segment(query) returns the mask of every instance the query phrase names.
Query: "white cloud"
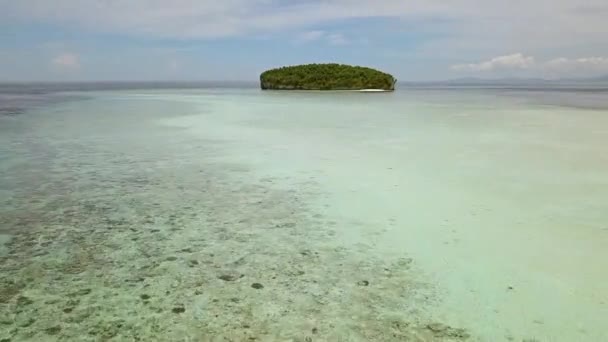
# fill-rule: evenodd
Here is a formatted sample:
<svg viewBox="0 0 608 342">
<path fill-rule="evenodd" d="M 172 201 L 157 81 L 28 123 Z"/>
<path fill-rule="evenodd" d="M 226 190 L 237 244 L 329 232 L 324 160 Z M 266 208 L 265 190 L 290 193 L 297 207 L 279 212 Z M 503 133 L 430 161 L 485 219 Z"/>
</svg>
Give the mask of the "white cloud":
<svg viewBox="0 0 608 342">
<path fill-rule="evenodd" d="M 577 76 L 598 76 L 608 74 L 608 58 L 604 57 L 590 57 L 571 59 L 561 57 L 548 61 L 540 66 L 542 73 L 551 77 L 566 76 L 576 77 Z"/>
<path fill-rule="evenodd" d="M 310 31 L 304 32 L 300 34 L 296 37 L 296 42 L 303 43 L 314 41 L 316 41 L 320 39 L 324 36 L 325 36 L 325 31 L 315 30 L 314 31 Z"/>
<path fill-rule="evenodd" d="M 70 52 L 66 52 L 56 56 L 52 59 L 51 63 L 54 67 L 58 69 L 69 70 L 75 70 L 81 67 L 80 63 L 80 59 L 78 55 Z"/>
<path fill-rule="evenodd" d="M 551 70 L 555 70 L 562 71 L 566 70 L 583 69 L 608 70 L 608 58 L 600 57 L 591 57 L 572 59 L 564 58 L 562 57 L 551 60 L 547 62 L 543 65 L 545 69 Z"/>
<path fill-rule="evenodd" d="M 451 69 L 455 71 L 472 71 L 476 72 L 483 71 L 481 72 L 493 71 L 503 69 L 527 69 L 535 65 L 535 61 L 534 57 L 526 56 L 521 53 L 514 54 L 496 57 L 490 60 L 478 63 L 453 65 Z"/>
<path fill-rule="evenodd" d="M 376 0 L 317 0 L 301 1 L 255 0 L 176 0 L 172 1 L 150 0 L 112 1 L 90 0 L 21 0 L 17 1 L 1 1 L 0 19 L 4 21 L 19 18 L 28 22 L 37 21 L 67 24 L 77 27 L 101 31 L 176 38 L 209 38 L 268 32 L 279 32 L 289 29 L 309 28 L 321 23 L 345 19 L 386 17 L 408 19 L 446 19 L 453 23 L 448 33 L 458 36 L 462 34 L 473 36 L 485 35 L 493 37 L 497 43 L 518 42 L 545 42 L 548 38 L 554 43 L 563 43 L 577 37 L 595 40 L 608 33 L 608 25 L 604 15 L 608 9 L 608 3 L 604 0 L 586 0 L 582 7 L 579 0 L 535 0 L 508 2 L 501 0 L 455 0 L 448 2 L 441 0 Z"/>
<path fill-rule="evenodd" d="M 341 33 L 328 33 L 324 31 L 318 30 L 310 31 L 303 32 L 296 36 L 295 43 L 300 44 L 314 42 L 319 41 L 323 41 L 330 45 L 338 46 L 339 45 L 345 45 L 349 44 L 349 40 Z"/>
<path fill-rule="evenodd" d="M 577 56 L 608 56 L 608 19 L 608 1 L 604 0 L 415 0 L 293 0 L 172 0 L 52 0 L 0 0 L 0 21 L 3 25 L 22 24 L 29 25 L 43 23 L 88 34 L 94 32 L 158 39 L 193 40 L 220 39 L 226 37 L 268 37 L 274 39 L 287 36 L 296 41 L 297 32 L 305 32 L 301 39 L 327 44 L 350 42 L 354 44 L 367 39 L 374 44 L 374 53 L 380 55 L 391 49 L 401 58 L 393 57 L 391 62 L 406 75 L 415 74 L 443 78 L 448 67 L 457 61 L 482 60 L 481 56 L 498 56 L 507 51 L 523 51 L 532 56 L 562 56 L 570 58 L 567 67 L 573 70 L 595 68 L 599 68 L 596 62 L 573 62 Z M 490 68 L 494 72 L 518 71 L 522 73 L 551 72 L 549 67 L 540 68 L 537 61 L 532 67 L 522 68 L 505 61 L 492 61 L 488 64 L 476 68 Z M 339 26 L 341 22 L 369 18 L 381 18 L 362 25 L 360 32 L 346 31 Z M 475 66 L 466 65 L 459 68 L 461 72 L 474 73 Z M 320 31 L 328 27 L 343 32 L 342 38 L 336 33 Z M 420 63 L 411 63 L 412 59 L 425 59 Z M 519 66 L 529 64 L 524 57 Z M 56 52 L 67 51 L 69 46 Z"/>
<path fill-rule="evenodd" d="M 529 71 L 529 76 L 561 77 L 566 76 L 596 76 L 604 73 L 608 73 L 608 58 L 604 57 L 586 57 L 571 59 L 563 57 L 555 58 L 550 60 L 537 62 L 535 58 L 519 53 L 509 55 L 496 57 L 484 62 L 467 64 L 460 64 L 451 66 L 452 70 L 457 72 L 478 73 L 490 74 L 502 71 L 510 71 L 525 70 Z"/>
<path fill-rule="evenodd" d="M 339 33 L 335 33 L 327 36 L 327 40 L 330 45 L 345 45 L 349 44 L 349 42 L 343 34 Z"/>
</svg>

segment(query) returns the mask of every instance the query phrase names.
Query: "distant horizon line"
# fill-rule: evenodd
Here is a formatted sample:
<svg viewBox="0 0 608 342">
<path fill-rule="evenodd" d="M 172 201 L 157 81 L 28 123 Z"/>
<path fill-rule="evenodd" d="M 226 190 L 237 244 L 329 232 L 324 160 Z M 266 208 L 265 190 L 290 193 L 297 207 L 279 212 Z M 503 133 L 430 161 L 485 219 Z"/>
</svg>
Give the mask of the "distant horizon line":
<svg viewBox="0 0 608 342">
<path fill-rule="evenodd" d="M 209 83 L 259 83 L 259 80 L 178 80 L 164 79 L 166 80 L 0 80 L 0 85 L 31 84 L 87 84 L 122 83 L 126 84 L 131 83 L 180 83 L 184 84 Z M 585 78 L 555 78 L 515 77 L 493 78 L 487 78 L 467 77 L 446 79 L 426 80 L 419 80 L 397 81 L 398 84 L 425 83 L 438 83 L 449 82 L 453 83 L 464 82 L 515 82 L 519 81 L 532 82 L 548 82 L 581 81 L 608 81 L 608 75 L 599 77 Z"/>
</svg>

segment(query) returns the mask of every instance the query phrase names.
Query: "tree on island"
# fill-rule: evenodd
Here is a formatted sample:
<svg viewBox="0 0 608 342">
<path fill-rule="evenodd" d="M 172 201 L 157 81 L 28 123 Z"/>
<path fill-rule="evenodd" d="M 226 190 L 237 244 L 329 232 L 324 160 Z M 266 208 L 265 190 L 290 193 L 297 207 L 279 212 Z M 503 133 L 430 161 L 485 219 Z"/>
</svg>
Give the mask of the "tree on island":
<svg viewBox="0 0 608 342">
<path fill-rule="evenodd" d="M 284 90 L 351 90 L 374 89 L 391 91 L 395 89 L 396 79 L 391 75 L 371 68 L 338 64 L 309 64 L 307 65 L 289 66 L 268 70 L 261 74 L 260 79 L 262 89 Z"/>
</svg>

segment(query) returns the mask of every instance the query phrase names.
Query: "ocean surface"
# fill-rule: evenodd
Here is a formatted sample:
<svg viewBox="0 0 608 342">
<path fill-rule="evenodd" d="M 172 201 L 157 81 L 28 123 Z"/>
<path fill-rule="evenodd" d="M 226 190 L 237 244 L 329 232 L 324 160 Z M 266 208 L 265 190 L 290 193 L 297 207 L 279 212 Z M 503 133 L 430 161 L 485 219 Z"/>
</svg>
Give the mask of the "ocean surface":
<svg viewBox="0 0 608 342">
<path fill-rule="evenodd" d="M 608 87 L 476 87 L 406 86 L 393 93 L 369 94 L 346 92 L 264 92 L 245 84 L 160 84 L 0 85 L 0 341 L 567 341 L 608 341 Z"/>
</svg>

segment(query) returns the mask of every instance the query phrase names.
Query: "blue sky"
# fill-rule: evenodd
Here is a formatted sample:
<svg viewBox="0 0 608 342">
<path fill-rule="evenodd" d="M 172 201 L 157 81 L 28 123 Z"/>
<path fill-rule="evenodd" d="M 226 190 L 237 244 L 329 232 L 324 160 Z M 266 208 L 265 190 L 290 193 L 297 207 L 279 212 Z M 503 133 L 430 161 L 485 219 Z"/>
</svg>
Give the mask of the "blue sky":
<svg viewBox="0 0 608 342">
<path fill-rule="evenodd" d="M 434 80 L 465 77 L 495 78 L 500 77 L 587 77 L 608 74 L 608 2 L 604 0 L 511 0 L 454 0 L 449 2 L 437 0 L 292 0 L 170 0 L 0 0 L 0 81 L 155 80 L 255 80 L 261 71 L 275 66 L 314 62 L 336 62 L 372 66 L 394 74 L 401 80 Z"/>
</svg>

